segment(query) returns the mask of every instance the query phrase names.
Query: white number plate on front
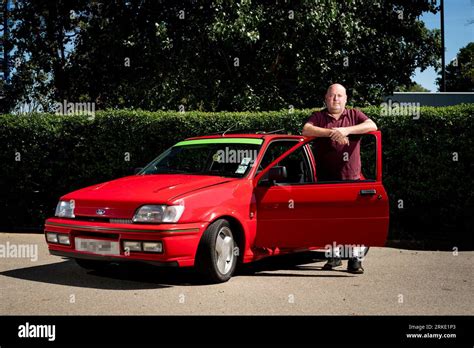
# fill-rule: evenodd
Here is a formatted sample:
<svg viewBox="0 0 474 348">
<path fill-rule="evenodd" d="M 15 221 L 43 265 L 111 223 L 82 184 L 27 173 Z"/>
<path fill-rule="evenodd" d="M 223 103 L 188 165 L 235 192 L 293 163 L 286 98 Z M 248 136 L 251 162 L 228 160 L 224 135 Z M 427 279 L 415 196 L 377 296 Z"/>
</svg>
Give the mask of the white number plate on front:
<svg viewBox="0 0 474 348">
<path fill-rule="evenodd" d="M 76 250 L 81 251 L 104 255 L 119 255 L 120 253 L 119 246 L 119 242 L 109 241 L 105 240 L 101 240 L 87 239 L 76 237 L 75 240 L 75 244 Z"/>
</svg>

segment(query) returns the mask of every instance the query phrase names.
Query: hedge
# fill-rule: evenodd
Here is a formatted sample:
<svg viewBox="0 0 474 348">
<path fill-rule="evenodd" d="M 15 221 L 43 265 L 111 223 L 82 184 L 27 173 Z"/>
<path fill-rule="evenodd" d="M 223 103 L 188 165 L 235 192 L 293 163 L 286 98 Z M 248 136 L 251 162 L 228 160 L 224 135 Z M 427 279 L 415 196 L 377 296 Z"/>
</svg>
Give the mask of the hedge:
<svg viewBox="0 0 474 348">
<path fill-rule="evenodd" d="M 65 193 L 86 186 L 131 174 L 133 168 L 143 166 L 168 147 L 185 138 L 223 131 L 232 126 L 244 130 L 273 130 L 283 128 L 293 134 L 299 134 L 302 125 L 312 110 L 300 110 L 246 113 L 154 112 L 127 110 L 108 110 L 95 113 L 95 117 L 41 114 L 25 115 L 0 115 L 0 158 L 2 165 L 0 169 L 0 210 L 3 216 L 0 221 L 0 230 L 14 230 L 41 229 L 45 218 L 53 215 L 58 198 Z M 391 210 L 390 239 L 415 241 L 426 247 L 472 249 L 473 214 L 474 210 L 473 187 L 474 160 L 473 127 L 474 103 L 448 107 L 422 107 L 418 120 L 411 116 L 382 116 L 379 106 L 361 109 L 377 123 L 383 134 L 384 185 L 389 194 Z"/>
</svg>

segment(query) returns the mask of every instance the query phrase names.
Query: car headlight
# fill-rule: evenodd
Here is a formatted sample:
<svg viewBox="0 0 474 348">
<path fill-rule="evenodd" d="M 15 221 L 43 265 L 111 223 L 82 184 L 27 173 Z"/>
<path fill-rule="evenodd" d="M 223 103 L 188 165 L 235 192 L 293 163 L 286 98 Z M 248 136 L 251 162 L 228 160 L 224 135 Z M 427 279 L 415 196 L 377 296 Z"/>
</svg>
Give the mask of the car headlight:
<svg viewBox="0 0 474 348">
<path fill-rule="evenodd" d="M 74 199 L 69 201 L 59 201 L 59 202 L 56 208 L 55 215 L 55 216 L 60 217 L 74 218 L 75 217 L 74 213 L 75 203 Z"/>
<path fill-rule="evenodd" d="M 184 205 L 175 205 L 171 206 L 163 205 L 144 205 L 137 210 L 133 218 L 133 222 L 154 223 L 174 223 L 178 221 L 184 211 Z"/>
</svg>

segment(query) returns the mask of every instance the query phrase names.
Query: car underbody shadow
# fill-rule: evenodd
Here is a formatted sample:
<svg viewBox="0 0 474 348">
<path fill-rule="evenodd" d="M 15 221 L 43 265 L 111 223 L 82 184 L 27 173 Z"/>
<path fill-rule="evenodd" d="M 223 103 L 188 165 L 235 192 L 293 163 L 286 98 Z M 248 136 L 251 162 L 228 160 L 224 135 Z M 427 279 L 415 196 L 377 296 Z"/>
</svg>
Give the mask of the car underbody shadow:
<svg viewBox="0 0 474 348">
<path fill-rule="evenodd" d="M 5 271 L 0 273 L 3 276 L 45 283 L 77 287 L 101 289 L 114 290 L 131 290 L 167 288 L 175 286 L 204 285 L 199 276 L 193 269 L 181 269 L 177 268 L 169 269 L 160 268 L 145 264 L 133 263 L 111 264 L 100 270 L 87 270 L 78 266 L 74 260 L 64 259 L 59 262 Z"/>
</svg>

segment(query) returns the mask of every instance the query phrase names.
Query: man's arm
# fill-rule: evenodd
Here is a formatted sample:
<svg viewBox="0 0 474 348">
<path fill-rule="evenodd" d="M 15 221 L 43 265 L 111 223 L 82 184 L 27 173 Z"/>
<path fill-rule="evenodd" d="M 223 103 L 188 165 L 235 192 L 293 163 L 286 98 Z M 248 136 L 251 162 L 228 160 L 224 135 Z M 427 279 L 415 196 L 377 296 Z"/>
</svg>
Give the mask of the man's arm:
<svg viewBox="0 0 474 348">
<path fill-rule="evenodd" d="M 333 134 L 333 130 L 325 128 L 317 127 L 310 123 L 306 123 L 303 128 L 302 133 L 303 136 L 310 136 L 325 137 L 329 137 Z"/>
<path fill-rule="evenodd" d="M 304 136 L 329 137 L 340 144 L 349 144 L 349 141 L 347 137 L 338 137 L 337 139 L 333 139 L 333 135 L 336 133 L 334 129 L 330 129 L 318 127 L 313 125 L 310 123 L 306 123 L 303 128 L 302 133 L 303 137 Z"/>
<path fill-rule="evenodd" d="M 330 135 L 331 139 L 337 141 L 341 139 L 346 137 L 351 134 L 364 134 L 373 131 L 377 131 L 377 125 L 370 119 L 368 119 L 363 122 L 359 124 L 354 126 L 333 128 L 334 133 Z"/>
</svg>

